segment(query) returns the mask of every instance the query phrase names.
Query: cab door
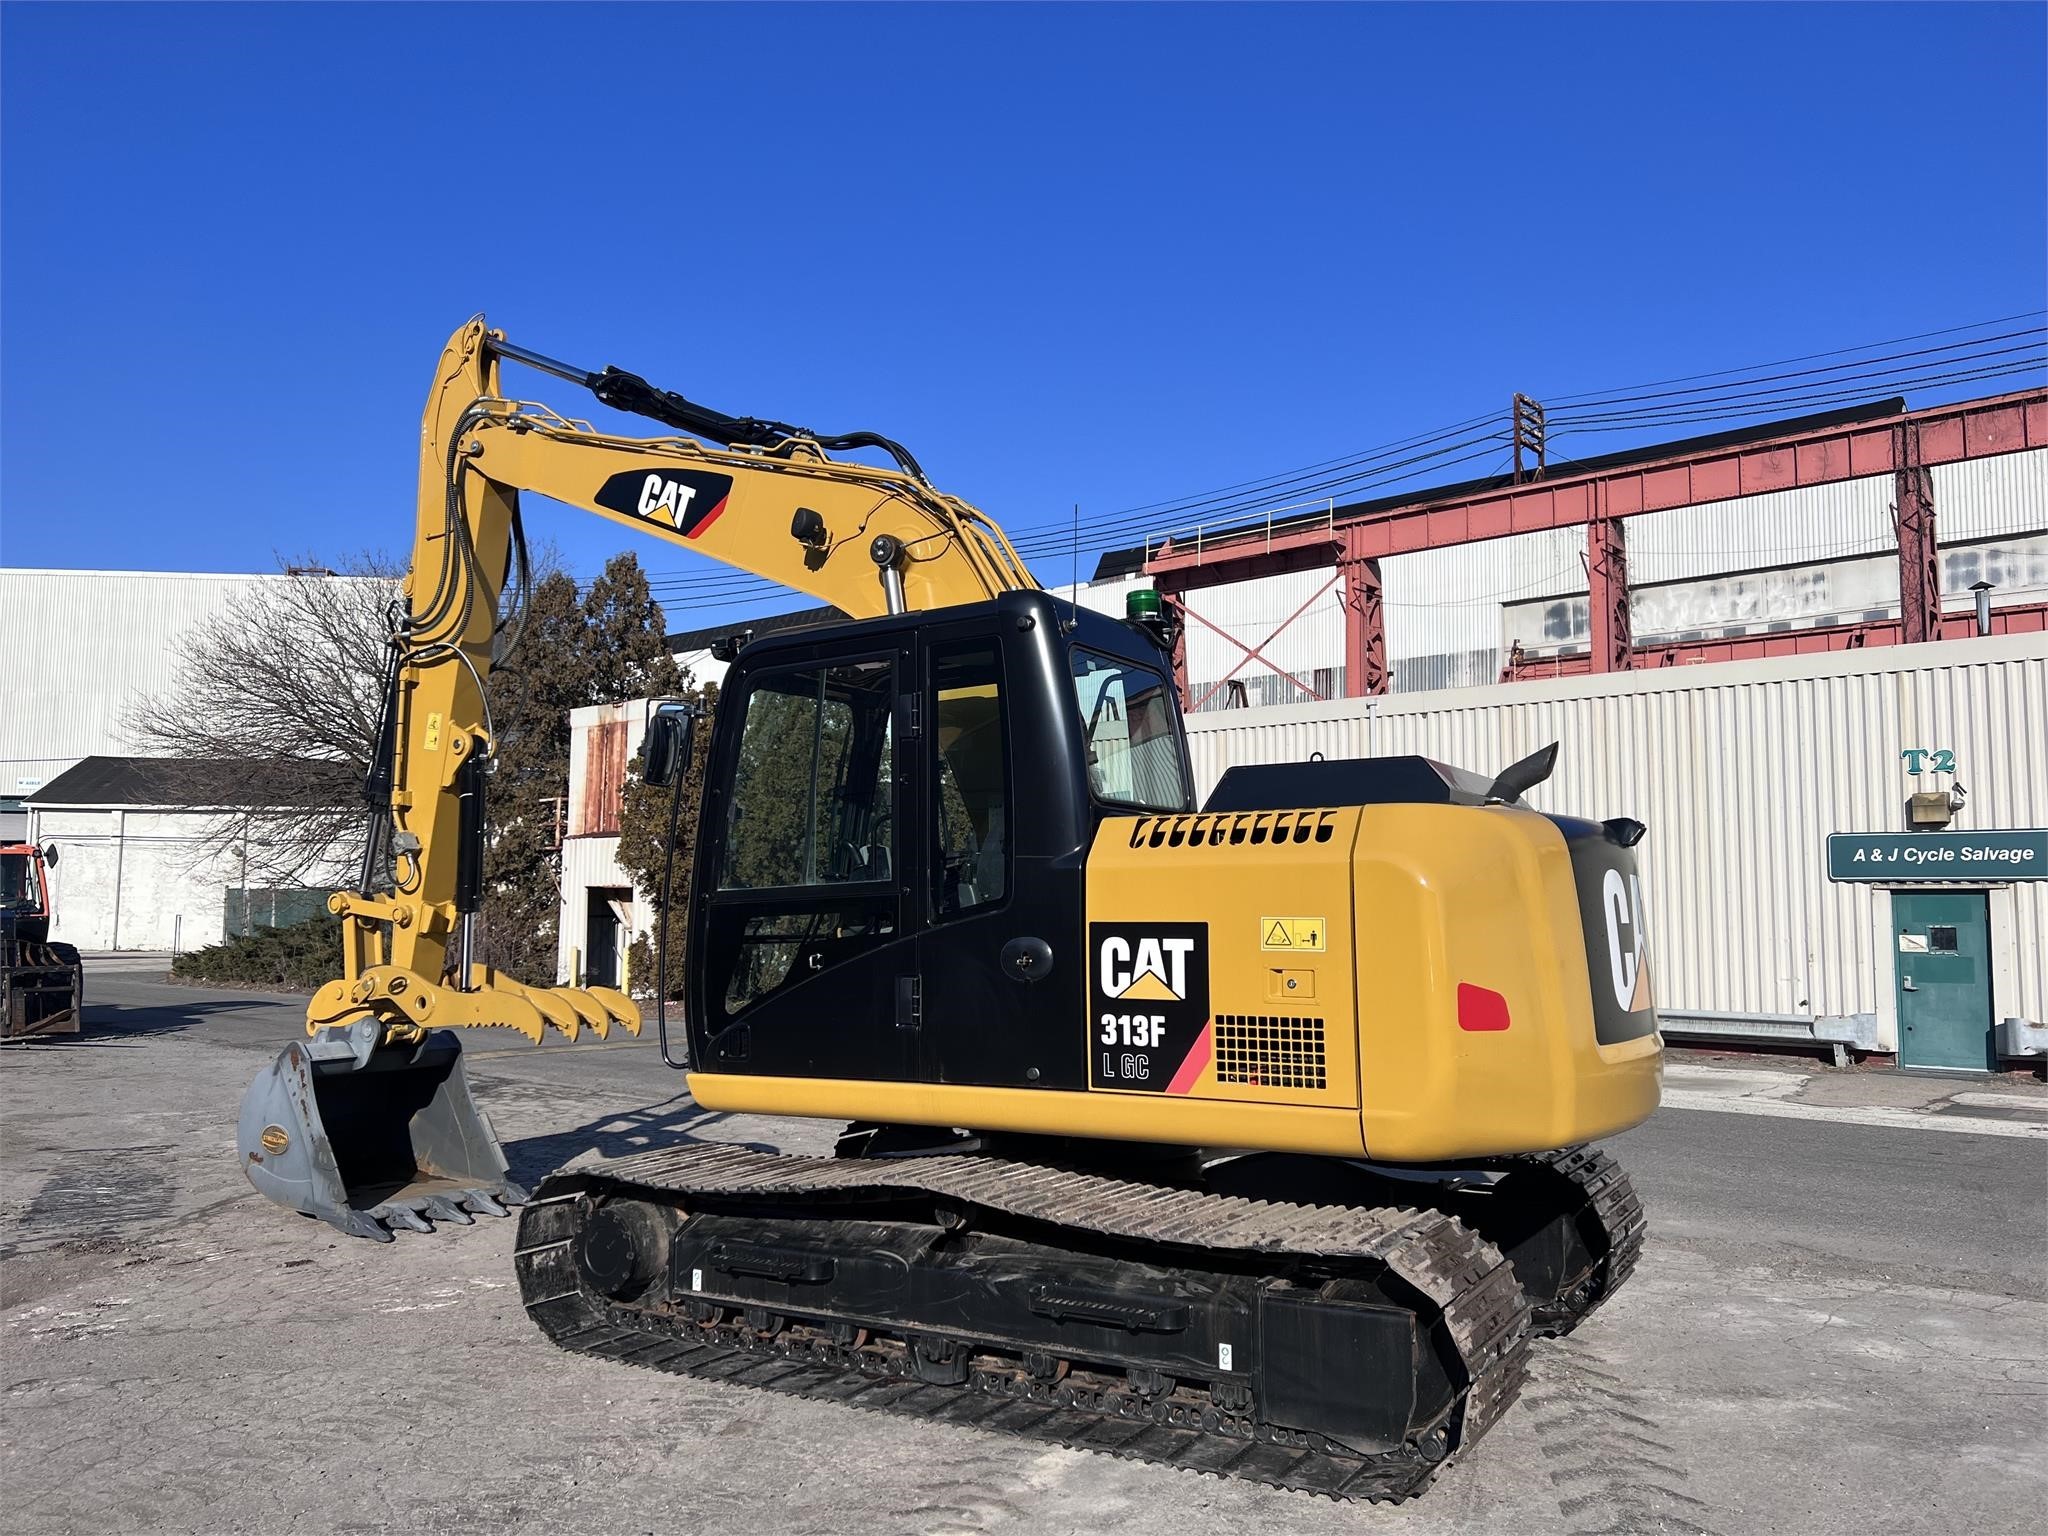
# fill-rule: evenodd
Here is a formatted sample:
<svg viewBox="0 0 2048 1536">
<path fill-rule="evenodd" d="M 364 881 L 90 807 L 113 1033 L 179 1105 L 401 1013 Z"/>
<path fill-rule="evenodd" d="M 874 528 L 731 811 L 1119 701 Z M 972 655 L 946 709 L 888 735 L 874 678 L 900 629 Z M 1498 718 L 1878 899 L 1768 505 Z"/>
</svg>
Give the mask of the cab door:
<svg viewBox="0 0 2048 1536">
<path fill-rule="evenodd" d="M 905 1079 L 918 1074 L 915 1032 L 897 1024 L 898 977 L 914 972 L 915 932 L 903 872 L 916 851 L 904 845 L 913 790 L 901 752 L 903 687 L 913 660 L 904 644 L 885 641 L 873 649 L 787 652 L 736 679 L 741 697 L 720 704 L 721 728 L 709 772 L 692 923 L 692 1031 L 694 1060 L 706 1070 L 841 1079 Z"/>
<path fill-rule="evenodd" d="M 926 850 L 914 878 L 922 933 L 913 985 L 923 1077 L 932 1082 L 1026 1088 L 1085 1087 L 1080 938 L 1082 850 L 1060 846 L 1057 829 L 1073 815 L 1060 744 L 1066 735 L 1030 653 L 1005 657 L 1004 632 L 1017 626 L 983 623 L 932 626 L 920 639 L 922 681 L 913 748 L 923 792 L 915 838 Z"/>
</svg>

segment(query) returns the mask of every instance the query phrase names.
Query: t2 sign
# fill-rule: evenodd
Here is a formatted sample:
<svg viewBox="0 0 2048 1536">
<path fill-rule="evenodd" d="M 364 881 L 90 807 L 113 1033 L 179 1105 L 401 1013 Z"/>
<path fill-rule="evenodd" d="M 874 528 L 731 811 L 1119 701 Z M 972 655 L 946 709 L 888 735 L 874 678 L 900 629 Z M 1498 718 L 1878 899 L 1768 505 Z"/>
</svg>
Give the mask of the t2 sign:
<svg viewBox="0 0 2048 1536">
<path fill-rule="evenodd" d="M 1951 749 L 1908 748 L 1901 751 L 1901 759 L 1906 763 L 1909 774 L 1916 775 L 1926 772 L 1954 774 L 1955 770 L 1955 752 Z"/>
</svg>

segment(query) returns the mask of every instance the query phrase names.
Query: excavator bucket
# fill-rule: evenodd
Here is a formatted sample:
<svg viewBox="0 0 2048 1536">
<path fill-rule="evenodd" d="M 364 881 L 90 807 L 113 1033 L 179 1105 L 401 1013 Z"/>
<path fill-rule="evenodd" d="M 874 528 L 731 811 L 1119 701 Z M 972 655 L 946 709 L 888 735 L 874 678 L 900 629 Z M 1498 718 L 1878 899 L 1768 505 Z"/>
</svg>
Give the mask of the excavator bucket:
<svg viewBox="0 0 2048 1536">
<path fill-rule="evenodd" d="M 502 1146 L 469 1092 L 458 1035 L 448 1029 L 430 1032 L 414 1045 L 377 1047 L 380 1025 L 367 1017 L 293 1043 L 250 1085 L 241 1104 L 237 1152 L 249 1180 L 265 1197 L 355 1235 L 389 1242 L 398 1228 L 427 1232 L 435 1220 L 469 1224 L 477 1214 L 506 1215 L 508 1206 L 527 1202 L 528 1192 L 512 1180 Z"/>
</svg>

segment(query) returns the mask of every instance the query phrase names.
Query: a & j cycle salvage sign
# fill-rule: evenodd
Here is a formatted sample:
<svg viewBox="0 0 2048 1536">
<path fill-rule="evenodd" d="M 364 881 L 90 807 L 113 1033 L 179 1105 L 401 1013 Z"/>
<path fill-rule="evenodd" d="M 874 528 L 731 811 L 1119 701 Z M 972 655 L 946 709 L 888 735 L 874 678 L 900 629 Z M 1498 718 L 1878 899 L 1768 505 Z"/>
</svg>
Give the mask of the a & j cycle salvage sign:
<svg viewBox="0 0 2048 1536">
<path fill-rule="evenodd" d="M 1948 831 L 1829 834 L 1827 841 L 1828 878 L 1835 881 L 1928 882 L 1973 882 L 2048 879 L 2048 828 L 1972 832 Z"/>
</svg>

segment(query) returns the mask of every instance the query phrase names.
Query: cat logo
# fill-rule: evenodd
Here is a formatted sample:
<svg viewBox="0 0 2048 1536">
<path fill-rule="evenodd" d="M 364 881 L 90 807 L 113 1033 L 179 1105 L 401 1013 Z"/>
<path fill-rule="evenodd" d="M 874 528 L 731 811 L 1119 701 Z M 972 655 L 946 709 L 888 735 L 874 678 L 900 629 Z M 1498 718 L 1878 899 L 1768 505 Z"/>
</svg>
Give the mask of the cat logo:
<svg viewBox="0 0 2048 1536">
<path fill-rule="evenodd" d="M 1603 875 L 1601 905 L 1605 921 L 1609 967 L 1609 979 L 1617 1005 L 1625 1013 L 1634 1013 L 1650 1006 L 1646 935 L 1643 918 L 1640 878 L 1632 873 L 1626 879 L 1620 869 L 1609 867 Z"/>
<path fill-rule="evenodd" d="M 687 538 L 698 538 L 726 509 L 733 482 L 730 475 L 698 470 L 665 468 L 653 470 L 630 470 L 609 477 L 593 499 L 598 506 L 676 531 Z"/>
<path fill-rule="evenodd" d="M 666 478 L 658 474 L 649 474 L 644 481 L 637 508 L 644 517 L 666 512 L 676 528 L 681 529 L 691 501 L 697 496 L 697 489 Z"/>
<path fill-rule="evenodd" d="M 1143 937 L 1133 940 L 1120 936 L 1109 936 L 1100 943 L 1099 974 L 1104 992 L 1110 997 L 1126 1000 L 1184 1001 L 1187 997 L 1187 962 L 1197 943 L 1193 937 Z"/>
<path fill-rule="evenodd" d="M 1181 1095 L 1194 1089 L 1210 1061 L 1207 924 L 1091 923 L 1089 933 L 1091 969 L 1091 1087 Z"/>
</svg>

